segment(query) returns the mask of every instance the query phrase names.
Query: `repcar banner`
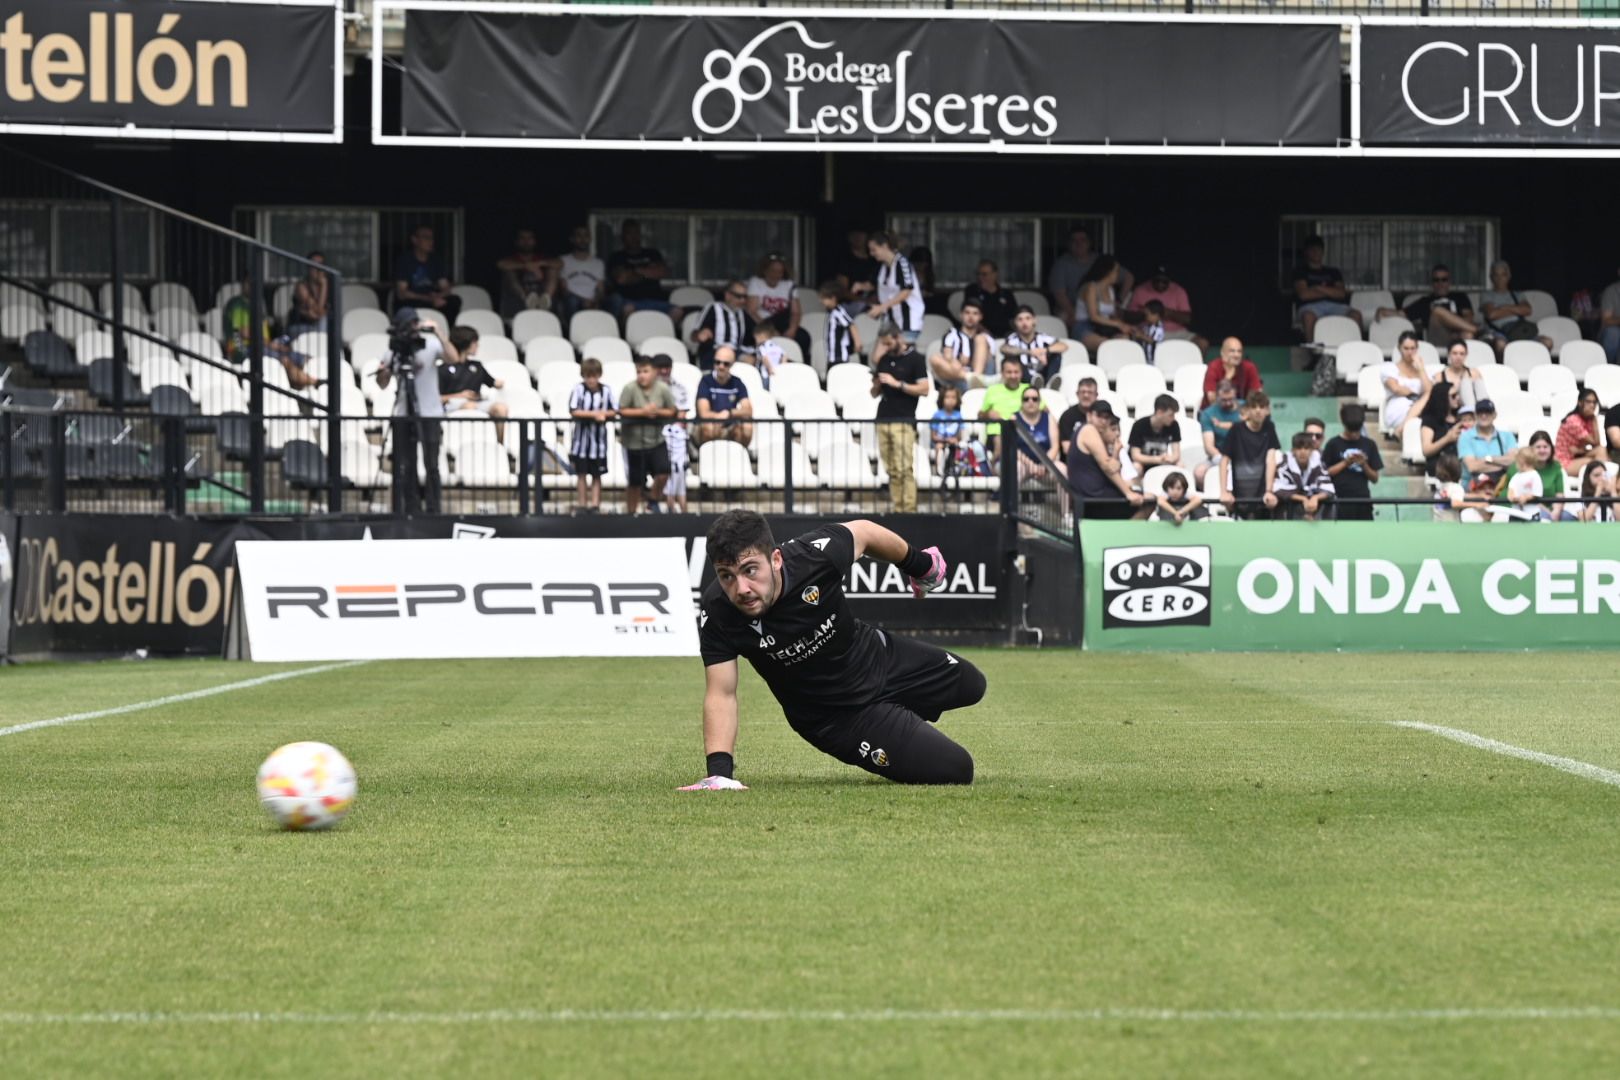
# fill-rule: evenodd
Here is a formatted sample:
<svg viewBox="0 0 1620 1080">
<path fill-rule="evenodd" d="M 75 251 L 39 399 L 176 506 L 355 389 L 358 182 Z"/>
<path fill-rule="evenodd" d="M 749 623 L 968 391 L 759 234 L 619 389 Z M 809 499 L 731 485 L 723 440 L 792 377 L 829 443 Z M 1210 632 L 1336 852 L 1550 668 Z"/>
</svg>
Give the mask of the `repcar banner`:
<svg viewBox="0 0 1620 1080">
<path fill-rule="evenodd" d="M 1620 146 L 1620 24 L 1545 25 L 1538 21 L 1514 20 L 1513 25 L 1423 21 L 1421 25 L 1389 25 L 1366 19 L 1360 27 L 1362 141 L 1369 146 Z"/>
<path fill-rule="evenodd" d="M 1436 523 L 1210 523 L 1177 528 L 1153 522 L 1085 522 L 1081 534 L 1085 572 L 1085 648 L 1101 650 L 1518 650 L 1548 648 L 1615 648 L 1620 643 L 1620 533 L 1611 528 L 1568 526 L 1477 526 Z"/>
<path fill-rule="evenodd" d="M 475 138 L 491 143 L 582 146 L 807 148 L 821 144 L 993 151 L 1018 146 L 1056 151 L 1124 144 L 1159 146 L 1333 146 L 1340 135 L 1339 25 L 1325 22 L 1089 21 L 1080 18 L 930 11 L 865 11 L 849 16 L 775 9 L 758 15 L 725 9 L 547 7 L 420 10 L 407 3 L 381 5 L 406 11 L 401 137 L 378 135 L 379 142 Z"/>
<path fill-rule="evenodd" d="M 250 0 L 228 3 L 211 0 L 0 0 L 0 132 L 179 138 L 225 138 L 331 142 L 341 140 L 342 22 L 335 0 Z"/>
</svg>

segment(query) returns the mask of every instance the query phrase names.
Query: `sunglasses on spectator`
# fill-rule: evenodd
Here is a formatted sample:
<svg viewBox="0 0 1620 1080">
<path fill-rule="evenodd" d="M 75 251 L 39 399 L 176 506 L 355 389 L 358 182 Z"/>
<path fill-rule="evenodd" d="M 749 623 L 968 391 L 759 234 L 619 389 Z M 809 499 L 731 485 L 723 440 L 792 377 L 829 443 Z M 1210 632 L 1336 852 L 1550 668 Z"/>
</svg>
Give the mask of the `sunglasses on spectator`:
<svg viewBox="0 0 1620 1080">
<path fill-rule="evenodd" d="M 715 369 L 729 369 L 732 365 L 732 361 L 716 361 L 714 365 Z"/>
<path fill-rule="evenodd" d="M 1021 399 L 1025 402 L 1039 402 L 1041 399 L 1039 395 L 1026 395 Z"/>
</svg>

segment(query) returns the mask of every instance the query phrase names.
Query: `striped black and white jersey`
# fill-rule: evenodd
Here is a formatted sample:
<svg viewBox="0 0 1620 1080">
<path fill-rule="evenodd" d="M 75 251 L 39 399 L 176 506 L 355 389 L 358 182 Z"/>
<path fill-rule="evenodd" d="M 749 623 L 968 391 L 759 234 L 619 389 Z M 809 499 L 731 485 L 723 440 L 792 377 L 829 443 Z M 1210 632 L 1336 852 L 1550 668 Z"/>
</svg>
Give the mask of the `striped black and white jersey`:
<svg viewBox="0 0 1620 1080">
<path fill-rule="evenodd" d="M 848 362 L 854 359 L 852 338 L 850 329 L 853 321 L 849 313 L 840 306 L 835 306 L 827 315 L 825 330 L 825 343 L 827 366 Z"/>
<path fill-rule="evenodd" d="M 703 312 L 698 328 L 712 331 L 714 338 L 709 344 L 713 349 L 724 346 L 734 349 L 739 355 L 753 352 L 753 322 L 744 309 L 728 307 L 723 301 L 714 301 Z"/>
<path fill-rule="evenodd" d="M 602 421 L 573 419 L 570 454 L 576 457 L 594 459 L 606 459 L 608 455 L 608 424 Z M 602 383 L 594 392 L 582 382 L 573 387 L 569 400 L 570 413 L 576 410 L 615 410 L 617 405 L 611 388 Z"/>
<path fill-rule="evenodd" d="M 925 303 L 920 283 L 910 262 L 905 256 L 897 253 L 895 259 L 889 264 L 880 264 L 877 277 L 877 296 L 880 304 L 887 304 L 902 291 L 910 290 L 910 295 L 905 301 L 890 308 L 887 314 L 903 332 L 920 332 L 923 324 Z"/>
<path fill-rule="evenodd" d="M 1048 347 L 1058 342 L 1055 337 L 1037 331 L 1031 340 L 1026 341 L 1014 330 L 1007 337 L 1004 344 L 1015 349 L 1024 368 L 1026 381 L 1037 374 L 1047 374 L 1047 367 L 1058 359 L 1052 356 L 1043 361 L 1030 354 L 1029 350 Z M 1012 354 L 1004 351 L 1003 356 Z"/>
<path fill-rule="evenodd" d="M 972 336 L 961 327 L 950 329 L 940 341 L 941 354 L 949 353 L 966 367 L 971 367 L 975 345 L 978 338 L 984 336 L 982 332 Z"/>
</svg>

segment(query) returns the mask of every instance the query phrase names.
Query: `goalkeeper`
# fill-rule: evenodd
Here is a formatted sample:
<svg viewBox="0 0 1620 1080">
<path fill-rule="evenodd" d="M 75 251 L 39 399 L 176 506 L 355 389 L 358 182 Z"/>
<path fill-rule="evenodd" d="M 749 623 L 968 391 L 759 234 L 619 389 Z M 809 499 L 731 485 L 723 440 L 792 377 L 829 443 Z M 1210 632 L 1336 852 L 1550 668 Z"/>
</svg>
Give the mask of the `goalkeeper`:
<svg viewBox="0 0 1620 1080">
<path fill-rule="evenodd" d="M 936 546 L 917 551 L 893 531 L 865 519 L 831 525 L 777 544 L 762 515 L 735 509 L 720 516 L 707 535 L 707 550 L 716 578 L 704 591 L 699 610 L 701 654 L 706 668 L 703 727 L 707 763 L 705 779 L 680 790 L 745 790 L 733 776 L 738 717 L 738 657 L 746 657 L 773 692 L 793 729 L 811 745 L 841 761 L 902 783 L 969 784 L 974 776 L 972 755 L 934 726 L 942 712 L 978 703 L 986 691 L 985 677 L 973 664 L 949 652 L 868 625 L 853 617 L 842 585 L 852 564 L 864 554 L 895 564 L 907 575 L 918 598 L 945 585 L 946 565 Z"/>
</svg>

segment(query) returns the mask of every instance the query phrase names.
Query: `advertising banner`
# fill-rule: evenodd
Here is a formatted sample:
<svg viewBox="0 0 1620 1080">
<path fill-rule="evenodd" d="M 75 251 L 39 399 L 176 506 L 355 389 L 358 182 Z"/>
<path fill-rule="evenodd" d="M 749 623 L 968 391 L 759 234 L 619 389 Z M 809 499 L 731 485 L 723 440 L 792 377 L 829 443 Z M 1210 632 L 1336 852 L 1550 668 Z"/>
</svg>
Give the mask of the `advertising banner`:
<svg viewBox="0 0 1620 1080">
<path fill-rule="evenodd" d="M 1514 20 L 1512 25 L 1431 22 L 1391 25 L 1369 20 L 1361 24 L 1361 110 L 1363 143 L 1368 146 L 1558 146 L 1587 147 L 1620 146 L 1620 25 L 1546 25 L 1537 20 Z"/>
<path fill-rule="evenodd" d="M 406 21 L 402 115 L 403 141 L 445 139 L 533 145 L 803 149 L 823 145 L 976 151 L 1081 149 L 1114 146 L 1334 146 L 1340 134 L 1339 25 L 1320 22 L 1098 21 L 1043 15 L 865 11 L 847 16 L 778 10 L 746 15 L 733 8 L 639 10 L 567 7 L 418 10 L 405 3 Z"/>
<path fill-rule="evenodd" d="M 1152 522 L 1084 522 L 1082 530 L 1086 604 L 1085 648 L 1101 650 L 1514 650 L 1564 648 L 1614 648 L 1620 641 L 1620 547 L 1612 529 L 1569 526 L 1496 526 L 1437 523 L 1241 523 L 1198 525 L 1176 529 Z"/>
<path fill-rule="evenodd" d="M 341 141 L 342 27 L 338 5 L 331 0 L 222 2 L 203 0 L 0 0 L 0 132 L 323 141 Z"/>
</svg>

